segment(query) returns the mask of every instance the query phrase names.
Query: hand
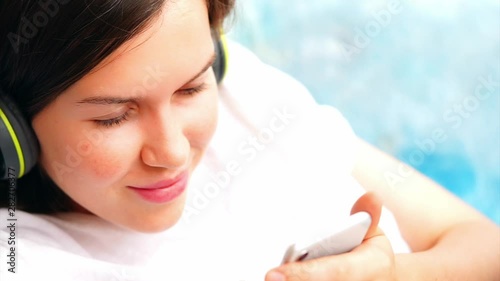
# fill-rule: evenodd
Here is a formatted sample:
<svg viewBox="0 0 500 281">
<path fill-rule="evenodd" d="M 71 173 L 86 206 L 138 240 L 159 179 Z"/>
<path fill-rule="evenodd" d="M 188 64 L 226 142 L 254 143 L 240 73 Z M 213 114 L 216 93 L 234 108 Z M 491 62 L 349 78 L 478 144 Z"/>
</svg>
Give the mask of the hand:
<svg viewBox="0 0 500 281">
<path fill-rule="evenodd" d="M 381 212 L 381 202 L 374 194 L 369 192 L 358 199 L 351 210 L 351 214 L 363 211 L 370 213 L 372 220 L 371 225 L 361 245 L 348 253 L 332 256 L 324 257 L 308 261 L 289 263 L 272 270 L 266 276 L 266 281 L 323 281 L 346 280 L 352 281 L 371 280 L 396 280 L 395 275 L 395 257 L 389 241 L 382 231 L 378 228 Z"/>
</svg>

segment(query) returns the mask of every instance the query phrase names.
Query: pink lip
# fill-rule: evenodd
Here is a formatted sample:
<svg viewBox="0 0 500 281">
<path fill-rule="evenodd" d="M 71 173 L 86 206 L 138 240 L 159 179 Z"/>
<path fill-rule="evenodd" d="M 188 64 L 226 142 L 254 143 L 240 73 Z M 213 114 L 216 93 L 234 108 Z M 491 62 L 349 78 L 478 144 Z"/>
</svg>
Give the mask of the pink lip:
<svg viewBox="0 0 500 281">
<path fill-rule="evenodd" d="M 189 176 L 187 171 L 180 174 L 174 178 L 166 180 L 150 185 L 138 187 L 127 186 L 145 200 L 154 203 L 164 203 L 169 202 L 173 200 L 179 196 L 185 191 L 187 184 Z"/>
</svg>

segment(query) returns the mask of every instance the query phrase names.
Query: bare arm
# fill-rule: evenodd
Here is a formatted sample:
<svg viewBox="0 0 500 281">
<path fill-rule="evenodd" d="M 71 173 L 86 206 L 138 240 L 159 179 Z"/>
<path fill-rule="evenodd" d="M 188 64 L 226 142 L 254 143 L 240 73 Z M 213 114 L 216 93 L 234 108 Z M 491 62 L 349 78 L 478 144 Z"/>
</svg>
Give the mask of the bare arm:
<svg viewBox="0 0 500 281">
<path fill-rule="evenodd" d="M 396 255 L 396 272 L 399 280 L 500 280 L 500 229 L 492 222 L 446 190 L 414 170 L 363 141 L 360 141 L 360 154 L 353 173 L 358 180 L 367 190 L 375 192 L 382 198 L 384 205 L 393 212 L 404 237 L 415 253 Z"/>
</svg>

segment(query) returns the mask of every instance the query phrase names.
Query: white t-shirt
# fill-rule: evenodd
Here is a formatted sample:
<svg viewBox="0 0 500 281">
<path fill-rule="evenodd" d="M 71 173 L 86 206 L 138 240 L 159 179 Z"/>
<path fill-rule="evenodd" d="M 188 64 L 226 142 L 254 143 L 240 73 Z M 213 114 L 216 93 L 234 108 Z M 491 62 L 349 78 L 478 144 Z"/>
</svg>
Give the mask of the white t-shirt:
<svg viewBox="0 0 500 281">
<path fill-rule="evenodd" d="M 240 281 L 263 280 L 265 273 L 279 264 L 288 245 L 312 232 L 328 225 L 333 225 L 348 217 L 351 205 L 365 192 L 350 175 L 356 151 L 353 132 L 341 114 L 332 107 L 317 105 L 306 89 L 292 78 L 260 61 L 246 49 L 229 41 L 229 62 L 227 75 L 222 86 L 218 128 L 206 156 L 193 174 L 189 184 L 188 197 L 184 214 L 178 223 L 170 229 L 158 234 L 143 234 L 127 230 L 91 215 L 75 213 L 52 215 L 34 215 L 17 210 L 15 226 L 15 274 L 8 271 L 14 264 L 10 264 L 9 228 L 3 226 L 0 231 L 0 280 L 225 280 Z M 380 225 L 389 238 L 396 252 L 408 252 L 408 247 L 402 238 L 391 214 L 385 209 Z M 7 209 L 0 209 L 0 220 L 5 226 L 9 225 Z"/>
</svg>

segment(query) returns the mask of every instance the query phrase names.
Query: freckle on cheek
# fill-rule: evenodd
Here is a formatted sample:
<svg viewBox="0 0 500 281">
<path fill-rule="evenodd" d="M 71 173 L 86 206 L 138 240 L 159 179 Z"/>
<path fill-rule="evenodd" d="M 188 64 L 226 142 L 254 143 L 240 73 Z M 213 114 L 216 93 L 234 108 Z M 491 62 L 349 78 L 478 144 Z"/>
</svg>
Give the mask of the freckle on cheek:
<svg viewBox="0 0 500 281">
<path fill-rule="evenodd" d="M 112 178 L 116 176 L 116 174 L 120 172 L 120 168 L 119 163 L 116 162 L 118 161 L 113 161 L 101 159 L 94 159 L 91 161 L 89 161 L 89 168 L 93 176 L 93 177 L 98 178 L 108 179 Z"/>
<path fill-rule="evenodd" d="M 83 141 L 85 142 L 82 142 L 78 145 L 77 150 L 78 153 L 84 156 L 89 155 L 92 151 L 92 144 L 87 141 Z"/>
</svg>

